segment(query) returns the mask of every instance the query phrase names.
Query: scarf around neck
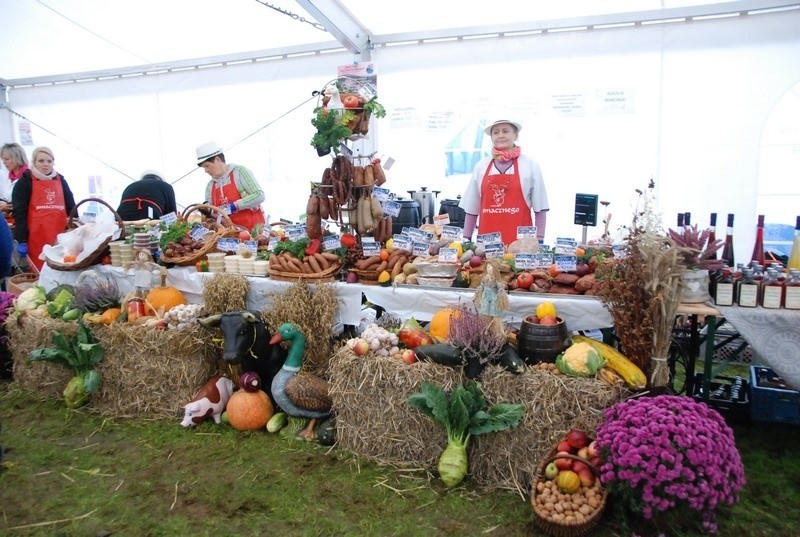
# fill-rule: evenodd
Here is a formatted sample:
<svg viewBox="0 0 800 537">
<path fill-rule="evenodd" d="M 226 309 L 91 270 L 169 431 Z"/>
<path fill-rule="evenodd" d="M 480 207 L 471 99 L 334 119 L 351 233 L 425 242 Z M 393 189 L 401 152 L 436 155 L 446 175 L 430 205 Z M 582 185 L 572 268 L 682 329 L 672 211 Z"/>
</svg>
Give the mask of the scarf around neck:
<svg viewBox="0 0 800 537">
<path fill-rule="evenodd" d="M 58 172 L 54 169 L 48 176 L 44 174 L 34 167 L 35 168 L 30 168 L 32 175 L 38 179 L 43 180 L 50 180 L 54 179 L 58 176 Z"/>
<path fill-rule="evenodd" d="M 521 153 L 521 148 L 518 146 L 516 146 L 510 150 L 500 150 L 494 147 L 492 149 L 492 155 L 495 160 L 504 161 L 509 161 L 519 157 Z"/>
</svg>

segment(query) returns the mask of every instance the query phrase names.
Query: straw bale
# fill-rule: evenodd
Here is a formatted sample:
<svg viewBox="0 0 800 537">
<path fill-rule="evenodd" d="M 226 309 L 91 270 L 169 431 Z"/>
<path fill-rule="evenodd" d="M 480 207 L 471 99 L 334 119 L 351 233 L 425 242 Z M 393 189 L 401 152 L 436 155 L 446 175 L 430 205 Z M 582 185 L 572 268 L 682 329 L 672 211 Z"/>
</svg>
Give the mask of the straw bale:
<svg viewBox="0 0 800 537">
<path fill-rule="evenodd" d="M 337 446 L 379 463 L 405 467 L 435 467 L 446 444 L 446 433 L 443 427 L 408 406 L 405 401 L 426 380 L 440 385 L 448 392 L 463 378 L 461 370 L 433 363 L 420 362 L 411 366 L 389 358 L 357 357 L 344 345 L 337 352 L 330 364 L 330 391 L 337 417 Z M 488 403 L 523 403 L 525 414 L 519 426 L 510 430 L 473 437 L 470 442 L 468 455 L 470 476 L 478 487 L 516 490 L 522 495 L 527 494 L 538 464 L 568 430 L 574 427 L 593 432 L 601 421 L 603 410 L 621 398 L 624 392 L 596 380 L 557 375 L 529 368 L 520 375 L 511 374 L 500 366 L 490 365 L 484 371 L 479 380 Z"/>
<path fill-rule="evenodd" d="M 16 320 L 10 318 L 6 324 L 9 340 L 9 347 L 12 351 L 13 361 L 13 380 L 27 390 L 48 397 L 61 398 L 64 389 L 73 375 L 70 370 L 60 364 L 38 361 L 33 363 L 29 360 L 31 352 L 36 349 L 53 346 L 52 337 L 57 331 L 67 335 L 76 335 L 78 327 L 77 323 L 48 318 L 39 318 L 22 314 Z"/>
<path fill-rule="evenodd" d="M 197 391 L 219 368 L 219 347 L 213 343 L 208 331 L 196 325 L 184 330 L 159 330 L 137 325 L 114 324 L 95 328 L 93 333 L 106 350 L 105 358 L 98 368 L 101 375 L 101 390 L 92 396 L 91 404 L 103 414 L 115 417 L 177 418 L 183 414 L 180 406 L 192 400 Z"/>
</svg>

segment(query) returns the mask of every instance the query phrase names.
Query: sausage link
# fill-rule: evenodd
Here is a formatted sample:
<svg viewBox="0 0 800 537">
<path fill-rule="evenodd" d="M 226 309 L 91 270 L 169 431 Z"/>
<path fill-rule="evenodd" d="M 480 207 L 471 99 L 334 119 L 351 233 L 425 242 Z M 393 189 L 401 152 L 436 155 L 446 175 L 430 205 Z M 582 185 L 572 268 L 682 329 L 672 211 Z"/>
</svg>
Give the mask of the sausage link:
<svg viewBox="0 0 800 537">
<path fill-rule="evenodd" d="M 326 258 L 320 253 L 316 253 L 312 255 L 316 260 L 321 268 L 321 270 L 325 270 L 329 268 L 330 264 Z"/>
</svg>

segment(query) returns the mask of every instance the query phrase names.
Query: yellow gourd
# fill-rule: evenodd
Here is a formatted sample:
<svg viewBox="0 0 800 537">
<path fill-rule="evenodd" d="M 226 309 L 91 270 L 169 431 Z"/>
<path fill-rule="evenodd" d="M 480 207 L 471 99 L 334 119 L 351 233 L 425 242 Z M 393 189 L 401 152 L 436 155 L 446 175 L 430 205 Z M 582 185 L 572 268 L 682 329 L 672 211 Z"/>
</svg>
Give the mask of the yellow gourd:
<svg viewBox="0 0 800 537">
<path fill-rule="evenodd" d="M 587 336 L 576 335 L 571 337 L 574 343 L 585 342 L 592 346 L 606 361 L 605 367 L 611 369 L 623 378 L 630 388 L 637 390 L 641 390 L 645 388 L 647 384 L 647 378 L 643 371 L 635 364 L 615 349 L 609 345 L 605 344 Z"/>
<path fill-rule="evenodd" d="M 113 323 L 117 320 L 121 313 L 121 308 L 107 308 L 100 316 L 100 322 L 105 325 L 109 325 Z"/>
<path fill-rule="evenodd" d="M 379 275 L 378 279 L 378 283 L 386 285 L 391 283 L 391 274 L 387 271 L 383 270 Z"/>
<path fill-rule="evenodd" d="M 571 494 L 576 492 L 580 489 L 581 483 L 580 477 L 574 472 L 569 470 L 566 470 L 559 473 L 556 479 L 556 483 L 560 491 L 564 494 Z"/>
<path fill-rule="evenodd" d="M 175 287 L 166 285 L 166 270 L 161 275 L 161 285 L 153 288 L 148 293 L 145 300 L 148 306 L 154 310 L 151 314 L 162 309 L 165 314 L 168 311 L 173 307 L 179 305 L 183 305 L 188 302 L 182 292 Z"/>
<path fill-rule="evenodd" d="M 536 311 L 536 316 L 540 319 L 547 316 L 557 317 L 557 314 L 555 306 L 552 302 L 545 302 L 537 306 Z"/>
<path fill-rule="evenodd" d="M 460 259 L 464 253 L 462 244 L 459 242 L 455 241 L 451 243 L 450 243 L 448 247 L 449 248 L 453 248 L 457 250 L 457 258 Z"/>
<path fill-rule="evenodd" d="M 450 308 L 445 308 L 436 312 L 429 324 L 429 335 L 438 341 L 442 341 L 447 339 L 449 334 L 450 319 L 453 314 L 457 314 L 457 310 Z"/>
</svg>

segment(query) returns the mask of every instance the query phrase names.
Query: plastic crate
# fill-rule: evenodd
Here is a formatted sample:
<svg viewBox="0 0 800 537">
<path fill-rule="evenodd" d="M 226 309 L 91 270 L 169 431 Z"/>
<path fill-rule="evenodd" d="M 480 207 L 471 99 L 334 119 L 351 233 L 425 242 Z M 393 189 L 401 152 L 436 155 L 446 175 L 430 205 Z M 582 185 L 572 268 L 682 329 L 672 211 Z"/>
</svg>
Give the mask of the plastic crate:
<svg viewBox="0 0 800 537">
<path fill-rule="evenodd" d="M 753 360 L 753 352 L 750 345 L 745 345 L 740 351 L 739 347 L 743 344 L 744 340 L 740 336 L 726 344 L 714 349 L 713 361 L 718 362 L 736 363 L 750 365 Z M 726 326 L 715 332 L 715 347 L 730 337 L 739 334 Z M 706 350 L 706 342 L 704 341 L 700 344 L 699 353 L 701 361 L 704 359 Z M 700 332 L 704 337 L 707 333 L 707 327 L 703 327 Z"/>
<path fill-rule="evenodd" d="M 710 393 L 707 401 L 703 401 L 703 373 L 696 373 L 693 396 L 696 401 L 704 402 L 719 412 L 728 419 L 739 421 L 747 421 L 750 417 L 751 395 L 750 382 L 747 378 L 721 376 L 714 377 L 710 383 Z M 737 379 L 742 379 L 737 399 L 731 396 L 733 386 Z"/>
<path fill-rule="evenodd" d="M 762 421 L 800 424 L 800 391 L 794 390 L 788 387 L 783 379 L 775 373 L 771 368 L 763 366 L 751 366 L 750 370 L 751 396 L 752 402 L 750 411 L 752 419 Z"/>
</svg>

